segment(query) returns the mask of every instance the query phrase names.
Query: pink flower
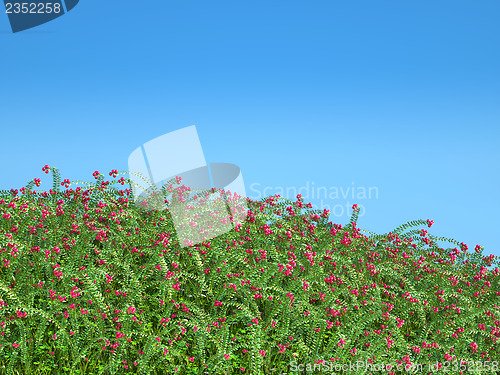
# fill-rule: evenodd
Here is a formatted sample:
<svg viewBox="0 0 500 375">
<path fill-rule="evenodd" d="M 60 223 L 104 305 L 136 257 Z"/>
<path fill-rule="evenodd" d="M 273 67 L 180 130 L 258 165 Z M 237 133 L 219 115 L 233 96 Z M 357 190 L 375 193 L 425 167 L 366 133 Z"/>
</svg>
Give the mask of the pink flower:
<svg viewBox="0 0 500 375">
<path fill-rule="evenodd" d="M 135 313 L 136 310 L 135 307 L 132 306 L 128 308 L 127 311 L 128 314 L 132 314 Z"/>
</svg>

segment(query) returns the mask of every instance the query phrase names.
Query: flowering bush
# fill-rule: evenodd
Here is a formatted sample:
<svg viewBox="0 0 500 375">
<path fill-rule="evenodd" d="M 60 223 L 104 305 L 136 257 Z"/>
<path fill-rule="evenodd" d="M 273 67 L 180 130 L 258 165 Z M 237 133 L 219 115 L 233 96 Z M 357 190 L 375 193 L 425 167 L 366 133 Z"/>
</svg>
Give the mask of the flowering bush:
<svg viewBox="0 0 500 375">
<path fill-rule="evenodd" d="M 144 210 L 132 200 L 131 189 L 117 190 L 110 185 L 132 183 L 123 177 L 110 184 L 98 171 L 94 172 L 95 184 L 59 192 L 59 187 L 73 185 L 67 178 L 61 182 L 57 169 L 46 166 L 41 170 L 54 175 L 53 189 L 41 193 L 29 190 L 41 180 L 35 179 L 24 188 L 0 193 L 0 373 L 34 374 L 114 374 L 118 373 L 245 374 L 265 374 L 295 371 L 298 363 L 331 367 L 361 360 L 364 365 L 349 373 L 408 373 L 407 367 L 417 364 L 430 364 L 443 371 L 456 365 L 486 373 L 497 370 L 500 336 L 498 267 L 490 271 L 494 256 L 483 256 L 479 244 L 471 255 L 466 244 L 431 235 L 424 229 L 405 230 L 418 226 L 432 227 L 433 221 L 416 220 L 403 225 L 385 235 L 362 235 L 357 225 L 358 206 L 347 226 L 327 222 L 328 211 L 312 210 L 299 194 L 294 202 L 273 195 L 258 202 L 244 198 L 249 208 L 245 221 L 221 236 L 185 248 L 180 245 L 168 210 Z M 450 241 L 458 247 L 446 250 L 436 246 L 436 240 Z M 187 188 L 170 186 L 161 192 L 183 191 Z M 378 370 L 369 367 L 382 362 L 391 366 Z M 108 174 L 114 178 L 120 174 L 115 169 Z M 491 367 L 478 370 L 477 362 Z M 180 185 L 180 177 L 170 183 Z"/>
</svg>

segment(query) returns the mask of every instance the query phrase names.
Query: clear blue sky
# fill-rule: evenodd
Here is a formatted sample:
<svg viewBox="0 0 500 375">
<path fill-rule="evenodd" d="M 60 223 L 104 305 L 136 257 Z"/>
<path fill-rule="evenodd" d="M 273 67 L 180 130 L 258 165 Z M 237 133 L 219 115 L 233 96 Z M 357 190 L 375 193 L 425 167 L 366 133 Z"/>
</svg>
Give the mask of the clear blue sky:
<svg viewBox="0 0 500 375">
<path fill-rule="evenodd" d="M 1 165 L 0 189 L 20 188 L 33 178 L 42 178 L 41 190 L 51 188 L 51 177 L 40 170 L 46 164 L 59 168 L 64 179 L 93 181 L 92 172 L 127 171 L 129 154 L 143 143 L 180 128 L 196 125 L 207 162 L 229 162 L 241 167 L 248 197 L 256 198 L 266 190 L 268 195 L 309 185 L 309 200 L 317 207 L 330 205 L 332 222 L 347 224 L 354 202 L 363 207 L 357 226 L 381 234 L 413 219 L 435 220 L 430 233 L 466 242 L 472 252 L 477 243 L 485 247 L 485 253 L 500 256 L 499 218 L 500 62 L 500 2 L 496 0 L 468 1 L 459 0 L 279 1 L 174 1 L 170 0 L 128 1 L 84 0 L 65 16 L 33 29 L 12 34 L 6 14 L 0 14 L 1 73 L 0 93 Z M 370 197 L 352 199 L 352 190 L 346 198 L 312 198 L 318 187 L 341 190 L 376 188 Z"/>
</svg>

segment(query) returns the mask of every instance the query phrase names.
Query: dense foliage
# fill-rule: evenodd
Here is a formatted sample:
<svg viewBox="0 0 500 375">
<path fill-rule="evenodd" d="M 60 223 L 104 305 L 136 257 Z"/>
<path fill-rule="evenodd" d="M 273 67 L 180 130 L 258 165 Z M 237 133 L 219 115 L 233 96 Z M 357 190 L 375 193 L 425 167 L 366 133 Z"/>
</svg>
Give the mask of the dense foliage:
<svg viewBox="0 0 500 375">
<path fill-rule="evenodd" d="M 336 365 L 362 361 L 362 366 L 349 373 L 370 374 L 412 373 L 403 366 L 436 364 L 441 373 L 459 373 L 455 366 L 477 369 L 477 373 L 490 373 L 498 367 L 478 369 L 478 364 L 493 366 L 500 356 L 500 336 L 498 267 L 490 271 L 494 256 L 483 256 L 479 245 L 469 254 L 467 245 L 429 234 L 425 229 L 410 229 L 419 226 L 431 227 L 433 221 L 414 220 L 385 235 L 362 235 L 357 225 L 357 205 L 346 227 L 328 221 L 328 212 L 314 210 L 299 197 L 293 202 L 275 195 L 257 202 L 244 198 L 249 209 L 244 222 L 218 237 L 185 248 L 179 244 L 169 210 L 145 210 L 134 199 L 131 189 L 118 190 L 111 185 L 132 183 L 124 177 L 112 183 L 95 171 L 95 184 L 59 192 L 59 185 L 70 186 L 70 180 L 61 181 L 57 169 L 46 166 L 42 170 L 54 173 L 53 189 L 42 193 L 29 190 L 41 180 L 31 181 L 25 189 L 0 192 L 0 374 L 121 374 L 125 373 L 234 374 L 298 373 L 314 366 L 334 371 Z M 161 191 L 162 196 L 185 190 L 178 178 Z M 450 241 L 458 247 L 443 250 L 436 245 L 436 241 Z M 386 371 L 375 366 L 382 363 L 401 367 Z M 119 173 L 115 169 L 109 174 L 116 178 Z"/>
</svg>

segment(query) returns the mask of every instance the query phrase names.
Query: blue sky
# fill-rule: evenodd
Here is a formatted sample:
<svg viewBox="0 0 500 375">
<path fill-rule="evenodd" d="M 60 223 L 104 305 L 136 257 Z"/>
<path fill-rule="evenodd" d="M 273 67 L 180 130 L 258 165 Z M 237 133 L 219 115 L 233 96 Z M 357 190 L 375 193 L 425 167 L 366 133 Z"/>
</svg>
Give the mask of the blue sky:
<svg viewBox="0 0 500 375">
<path fill-rule="evenodd" d="M 40 170 L 46 164 L 59 168 L 64 179 L 93 181 L 93 171 L 128 170 L 128 157 L 134 149 L 159 136 L 195 124 L 207 162 L 227 162 L 240 166 L 248 196 L 255 199 L 266 192 L 272 194 L 309 185 L 309 199 L 317 208 L 332 208 L 331 221 L 342 224 L 348 223 L 352 211 L 345 209 L 355 203 L 363 207 L 357 226 L 378 233 L 386 233 L 413 219 L 435 220 L 429 233 L 465 242 L 471 252 L 477 244 L 485 247 L 484 254 L 500 256 L 499 220 L 500 58 L 499 1 L 403 1 L 397 0 L 361 1 L 191 1 L 151 0 L 146 2 L 85 0 L 67 14 L 39 27 L 13 34 L 5 14 L 0 14 L 0 44 L 2 48 L 0 96 L 1 166 L 0 189 L 20 188 L 33 178 L 42 178 L 42 189 L 51 189 L 51 177 Z M 371 197 L 352 199 L 351 189 L 346 198 L 311 198 L 320 186 L 328 190 L 373 188 Z"/>
</svg>

